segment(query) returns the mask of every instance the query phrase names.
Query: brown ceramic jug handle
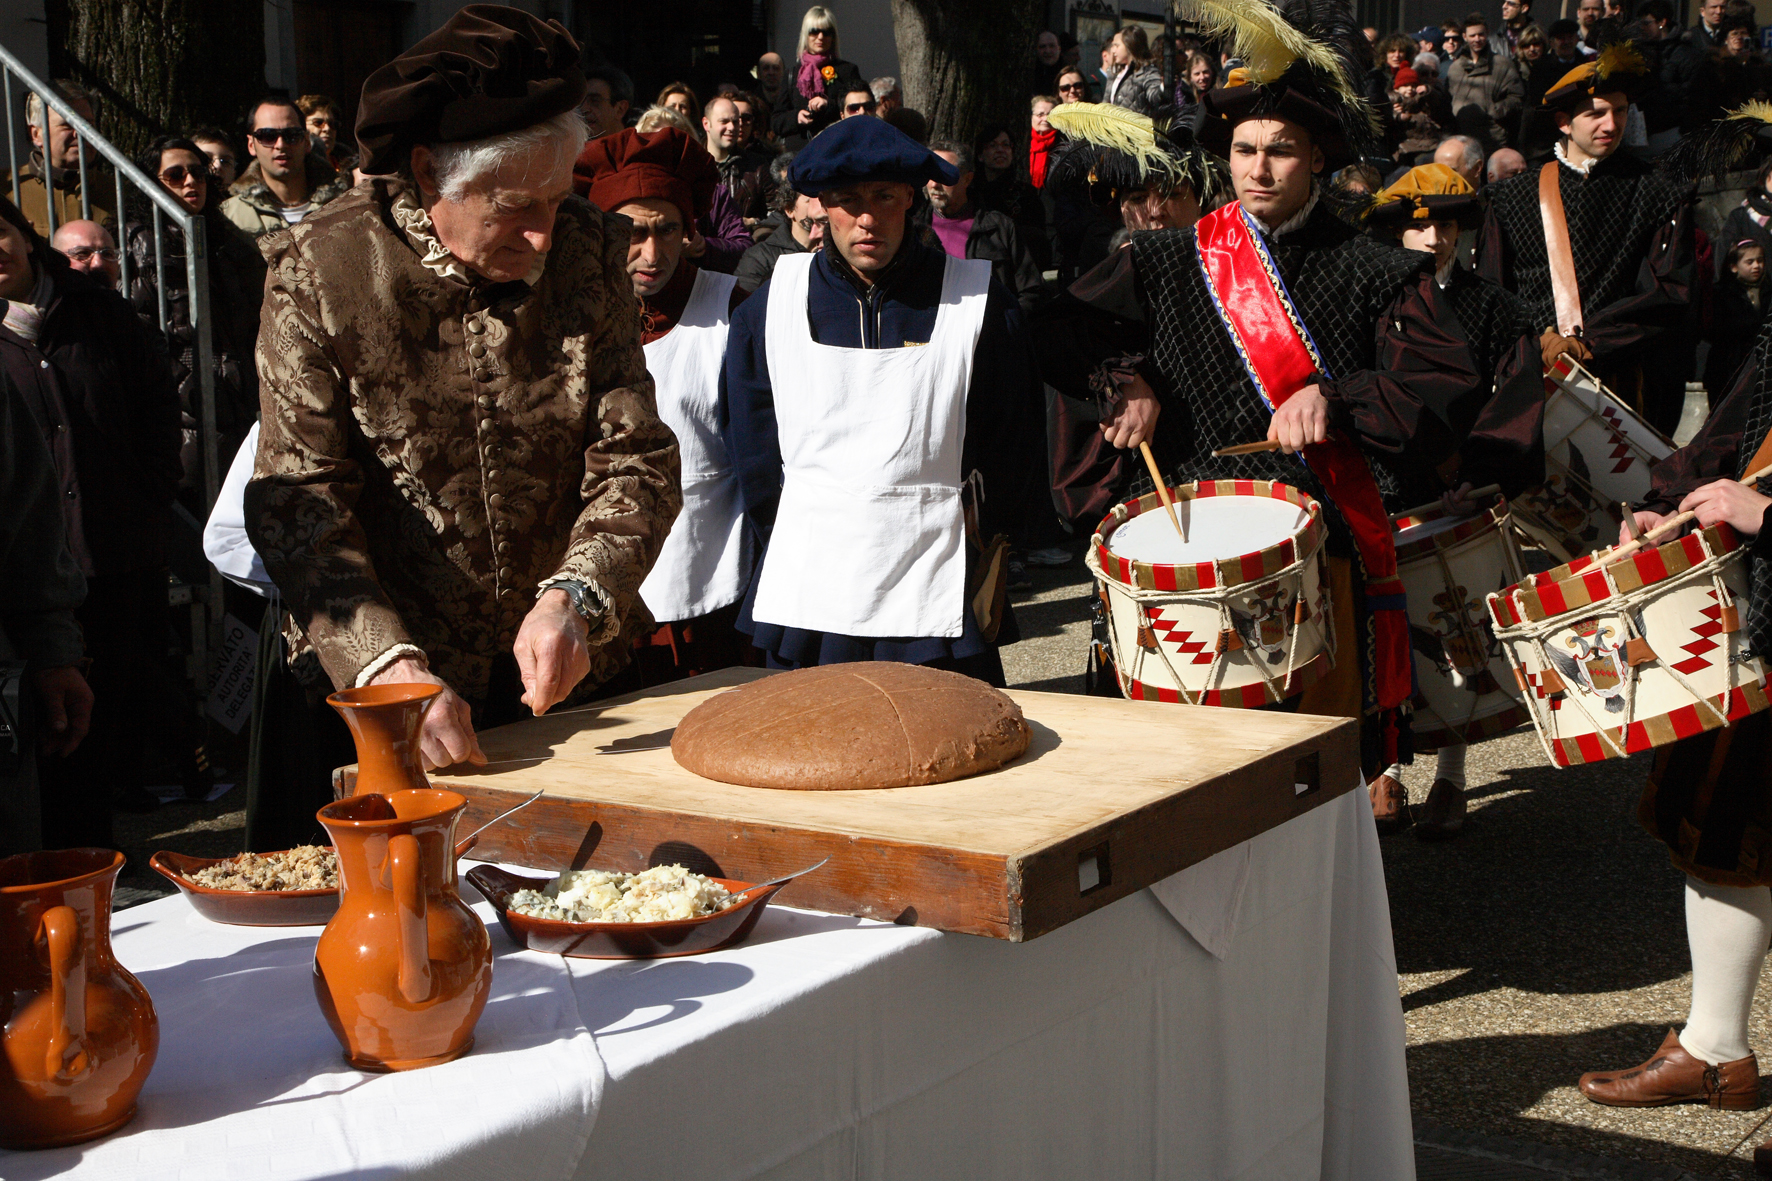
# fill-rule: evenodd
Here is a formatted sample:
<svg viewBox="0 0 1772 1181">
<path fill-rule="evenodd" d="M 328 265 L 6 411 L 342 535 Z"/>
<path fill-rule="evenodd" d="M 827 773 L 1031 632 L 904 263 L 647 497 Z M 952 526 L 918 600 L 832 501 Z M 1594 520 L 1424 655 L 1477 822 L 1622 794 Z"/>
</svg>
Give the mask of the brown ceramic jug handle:
<svg viewBox="0 0 1772 1181">
<path fill-rule="evenodd" d="M 88 1064 L 83 1045 L 85 1037 L 85 966 L 76 911 L 64 905 L 47 909 L 41 917 L 43 939 L 47 949 L 51 982 L 51 1032 L 46 1046 L 45 1077 L 53 1079 L 66 1079 L 85 1073 Z M 70 1046 L 80 1049 L 71 1062 L 67 1060 Z"/>
<path fill-rule="evenodd" d="M 416 835 L 398 834 L 389 838 L 389 855 L 392 885 L 399 921 L 400 954 L 398 972 L 398 985 L 403 998 L 412 1003 L 422 1003 L 431 997 L 432 985 L 429 961 L 426 899 L 421 863 L 421 850 Z"/>
</svg>

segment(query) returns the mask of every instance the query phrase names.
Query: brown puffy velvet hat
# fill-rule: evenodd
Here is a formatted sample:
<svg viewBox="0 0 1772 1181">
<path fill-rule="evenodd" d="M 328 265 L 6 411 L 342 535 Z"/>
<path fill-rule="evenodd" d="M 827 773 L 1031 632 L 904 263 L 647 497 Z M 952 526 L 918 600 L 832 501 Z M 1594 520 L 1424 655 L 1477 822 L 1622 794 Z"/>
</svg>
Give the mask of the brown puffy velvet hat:
<svg viewBox="0 0 1772 1181">
<path fill-rule="evenodd" d="M 412 145 L 471 141 L 527 128 L 579 106 L 587 88 L 579 63 L 579 46 L 561 25 L 503 5 L 477 4 L 463 7 L 440 28 L 370 75 L 363 88 L 356 129 L 363 171 L 375 175 L 397 171 Z"/>
<path fill-rule="evenodd" d="M 702 145 L 674 126 L 643 134 L 629 128 L 588 142 L 574 165 L 574 189 L 602 210 L 613 212 L 623 204 L 642 198 L 658 198 L 676 205 L 689 223 L 708 212 L 719 176 L 712 157 Z"/>
</svg>

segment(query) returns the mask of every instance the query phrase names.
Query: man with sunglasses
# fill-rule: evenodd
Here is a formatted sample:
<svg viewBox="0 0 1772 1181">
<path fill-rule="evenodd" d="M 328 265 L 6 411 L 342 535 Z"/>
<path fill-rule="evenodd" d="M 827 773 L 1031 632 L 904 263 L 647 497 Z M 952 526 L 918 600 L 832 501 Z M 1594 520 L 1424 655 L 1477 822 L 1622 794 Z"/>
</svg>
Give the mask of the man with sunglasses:
<svg viewBox="0 0 1772 1181">
<path fill-rule="evenodd" d="M 844 97 L 840 118 L 847 119 L 863 115 L 872 116 L 876 114 L 877 104 L 870 90 L 864 88 L 850 91 Z"/>
<path fill-rule="evenodd" d="M 247 142 L 253 161 L 234 187 L 234 193 L 221 205 L 221 213 L 253 239 L 296 223 L 350 188 L 350 178 L 339 176 L 323 154 L 311 151 L 305 116 L 293 101 L 280 97 L 268 97 L 251 106 L 247 114 Z"/>
</svg>

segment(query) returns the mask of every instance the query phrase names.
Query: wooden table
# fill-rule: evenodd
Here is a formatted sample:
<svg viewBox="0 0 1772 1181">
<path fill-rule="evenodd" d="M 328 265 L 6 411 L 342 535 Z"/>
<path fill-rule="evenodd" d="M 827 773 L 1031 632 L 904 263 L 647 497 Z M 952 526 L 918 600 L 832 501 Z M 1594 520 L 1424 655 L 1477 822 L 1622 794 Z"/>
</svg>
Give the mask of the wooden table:
<svg viewBox="0 0 1772 1181">
<path fill-rule="evenodd" d="M 673 861 L 718 876 L 758 882 L 829 858 L 824 868 L 793 883 L 778 898 L 787 905 L 1019 941 L 1037 937 L 1302 814 L 1358 784 L 1358 725 L 1349 720 L 1270 712 L 1185 706 L 1011 690 L 1034 730 L 1028 753 L 999 771 L 951 783 L 882 790 L 819 792 L 748 788 L 707 780 L 678 767 L 668 748 L 669 735 L 686 712 L 713 694 L 769 673 L 752 669 L 729 669 L 587 707 L 514 723 L 479 735 L 489 766 L 435 776 L 434 785 L 460 791 L 472 801 L 463 832 L 540 788 L 548 794 L 511 821 L 488 830 L 472 856 L 546 869 L 592 867 L 630 871 Z"/>
</svg>

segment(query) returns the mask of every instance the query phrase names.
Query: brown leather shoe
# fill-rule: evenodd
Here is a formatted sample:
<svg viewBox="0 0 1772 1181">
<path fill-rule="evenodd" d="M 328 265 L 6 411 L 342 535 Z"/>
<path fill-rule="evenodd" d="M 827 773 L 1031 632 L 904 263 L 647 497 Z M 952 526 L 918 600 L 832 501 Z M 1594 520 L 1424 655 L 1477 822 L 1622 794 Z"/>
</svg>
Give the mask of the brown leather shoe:
<svg viewBox="0 0 1772 1181">
<path fill-rule="evenodd" d="M 1381 774 L 1369 784 L 1369 793 L 1377 829 L 1380 835 L 1389 835 L 1405 830 L 1411 823 L 1406 790 L 1400 782 L 1386 774 Z"/>
<path fill-rule="evenodd" d="M 1463 828 L 1466 817 L 1466 798 L 1464 790 L 1445 778 L 1436 778 L 1427 799 L 1415 815 L 1414 836 L 1425 841 L 1443 841 L 1457 836 Z"/>
<path fill-rule="evenodd" d="M 1713 1066 L 1687 1053 L 1680 1044 L 1677 1033 L 1671 1029 L 1656 1054 L 1640 1066 L 1622 1071 L 1586 1073 L 1577 1084 L 1583 1095 L 1599 1104 L 1623 1107 L 1646 1107 L 1698 1101 L 1722 1110 L 1751 1110 L 1760 1106 L 1760 1086 L 1756 1059 L 1752 1054 L 1742 1059 Z"/>
</svg>

